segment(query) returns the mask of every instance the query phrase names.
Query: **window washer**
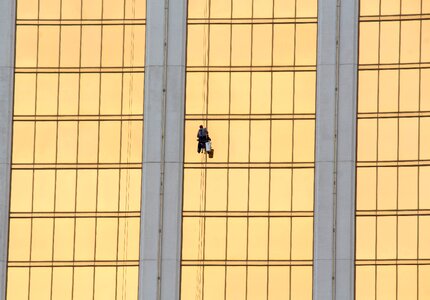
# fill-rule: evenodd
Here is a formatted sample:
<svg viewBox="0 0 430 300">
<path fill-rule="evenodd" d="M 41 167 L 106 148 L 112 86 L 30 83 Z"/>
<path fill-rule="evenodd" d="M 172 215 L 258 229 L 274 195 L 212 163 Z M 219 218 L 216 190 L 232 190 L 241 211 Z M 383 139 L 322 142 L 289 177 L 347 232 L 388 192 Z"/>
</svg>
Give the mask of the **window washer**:
<svg viewBox="0 0 430 300">
<path fill-rule="evenodd" d="M 200 125 L 199 128 L 197 135 L 198 147 L 197 152 L 200 153 L 204 151 L 206 151 L 206 145 L 205 147 L 206 142 L 210 141 L 210 140 L 207 129 L 202 126 L 204 125 Z"/>
</svg>

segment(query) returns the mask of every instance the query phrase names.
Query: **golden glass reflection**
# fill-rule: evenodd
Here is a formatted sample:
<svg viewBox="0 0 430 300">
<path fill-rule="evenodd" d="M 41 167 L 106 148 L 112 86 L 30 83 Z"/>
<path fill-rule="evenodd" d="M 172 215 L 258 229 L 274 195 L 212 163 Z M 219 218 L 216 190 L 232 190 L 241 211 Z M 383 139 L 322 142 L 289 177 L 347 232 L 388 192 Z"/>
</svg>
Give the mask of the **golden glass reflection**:
<svg viewBox="0 0 430 300">
<path fill-rule="evenodd" d="M 71 67 L 79 65 L 80 40 L 80 29 L 73 26 L 66 26 L 61 29 L 61 47 L 60 51 L 61 55 L 60 64 L 61 67 Z"/>
<path fill-rule="evenodd" d="M 89 219 L 77 219 L 76 221 L 75 236 L 76 234 L 75 241 L 75 251 L 74 255 L 76 260 L 90 261 L 94 260 L 95 244 L 95 226 L 96 226 L 94 217 Z"/>
<path fill-rule="evenodd" d="M 181 299 L 308 299 L 312 298 L 313 214 L 316 60 L 317 20 L 317 0 L 275 0 L 271 1 L 249 0 L 198 1 L 188 0 L 188 10 L 186 108 L 184 154 L 184 189 L 182 243 L 182 278 Z M 207 127 L 215 149 L 215 155 L 211 160 L 196 154 L 195 134 L 200 123 Z M 304 261 L 305 266 L 289 267 L 295 261 Z"/>
<path fill-rule="evenodd" d="M 52 299 L 70 299 L 72 295 L 72 286 L 73 268 L 53 268 L 53 272 L 52 277 L 53 277 L 52 288 Z"/>
<path fill-rule="evenodd" d="M 74 272 L 74 276 L 73 295 L 74 293 L 76 299 L 91 299 L 93 296 L 93 288 L 94 268 L 92 267 L 84 267 L 80 268 L 75 268 Z"/>
<path fill-rule="evenodd" d="M 232 26 L 232 38 L 231 61 L 232 66 L 249 66 L 251 63 L 251 25 L 242 24 L 242 25 Z"/>
<path fill-rule="evenodd" d="M 38 67 L 54 67 L 58 66 L 59 62 L 59 51 L 60 27 L 58 26 L 41 26 L 38 30 L 38 63 Z"/>
<path fill-rule="evenodd" d="M 35 96 L 34 98 L 36 87 L 36 78 L 35 74 L 16 74 L 15 77 L 14 105 L 14 115 L 35 115 Z M 26 89 L 17 88 L 21 86 L 26 86 Z"/>
<path fill-rule="evenodd" d="M 71 0 L 62 0 L 61 5 L 61 17 L 64 19 L 77 19 L 81 17 L 81 13 L 82 3 L 81 1 Z"/>
<path fill-rule="evenodd" d="M 8 278 L 7 283 L 8 299 L 28 299 L 28 282 L 22 278 L 29 278 L 29 268 L 14 268 L 8 267 Z"/>
<path fill-rule="evenodd" d="M 43 267 L 39 268 L 30 268 L 30 274 L 29 283 L 30 281 L 29 290 L 29 299 L 50 299 L 51 285 L 52 272 L 52 268 L 48 267 Z"/>
<path fill-rule="evenodd" d="M 356 287 L 355 293 L 356 299 L 364 299 L 375 300 L 375 273 L 376 267 L 371 266 L 371 267 L 356 266 L 356 277 L 355 281 Z"/>
<path fill-rule="evenodd" d="M 107 267 L 105 268 L 95 268 L 94 291 L 95 289 L 94 295 L 94 299 L 100 300 L 105 299 L 109 299 L 115 300 L 115 279 L 116 275 L 115 268 Z"/>
<path fill-rule="evenodd" d="M 31 229 L 31 224 L 30 220 L 22 219 L 24 220 L 19 219 L 15 220 L 11 220 L 10 225 L 10 232 L 12 233 L 9 242 L 9 260 L 13 260 L 22 261 L 29 260 L 30 256 L 30 243 L 31 235 L 30 237 Z"/>
<path fill-rule="evenodd" d="M 400 50 L 401 55 L 400 60 L 401 63 L 409 63 L 416 62 L 420 61 L 420 35 L 419 35 L 421 23 L 418 21 L 413 21 L 409 22 L 403 22 L 401 30 L 401 38 L 402 40 Z"/>
<path fill-rule="evenodd" d="M 247 279 L 248 283 L 247 290 L 247 299 L 257 300 L 266 298 L 267 290 L 267 268 L 263 267 L 248 267 L 248 274 Z"/>
<path fill-rule="evenodd" d="M 427 289 L 421 280 L 427 276 L 424 258 L 428 257 L 428 245 L 429 235 L 427 210 L 429 206 L 429 189 L 426 180 L 430 179 L 425 161 L 429 158 L 427 138 L 430 124 L 425 114 L 429 108 L 427 97 L 427 70 L 420 64 L 428 61 L 427 57 L 428 41 L 424 41 L 423 36 L 427 36 L 428 24 L 424 17 L 428 9 L 427 1 L 414 0 L 408 1 L 394 1 L 382 0 L 378 1 L 362 0 L 360 4 L 359 66 L 358 79 L 358 104 L 356 212 L 356 299 L 421 299 Z"/>
<path fill-rule="evenodd" d="M 253 1 L 251 0 L 232 0 L 233 9 L 232 16 L 235 19 L 244 18 L 248 18 L 252 17 L 253 13 Z"/>
<path fill-rule="evenodd" d="M 17 26 L 16 31 L 16 46 L 15 63 L 16 67 L 36 67 L 37 61 L 37 48 L 38 30 L 37 26 Z"/>
<path fill-rule="evenodd" d="M 247 226 L 248 224 L 245 218 L 232 218 L 228 220 L 227 248 L 227 260 L 245 260 L 247 256 Z"/>
<path fill-rule="evenodd" d="M 77 138 L 78 130 L 78 122 L 59 122 L 58 125 L 57 158 L 57 162 L 62 163 L 76 163 L 77 153 L 77 144 L 78 136 Z"/>
<path fill-rule="evenodd" d="M 71 218 L 67 219 L 63 219 L 55 220 L 54 241 L 54 247 L 53 256 L 54 260 L 62 261 L 66 261 L 73 260 L 73 255 L 74 229 L 74 220 Z"/>
<path fill-rule="evenodd" d="M 37 18 L 38 6 L 38 0 L 18 0 L 17 3 L 17 19 L 35 19 Z"/>
<path fill-rule="evenodd" d="M 242 300 L 246 299 L 246 267 L 228 267 L 226 275 L 227 280 L 226 289 L 226 299 L 238 299 Z"/>
<path fill-rule="evenodd" d="M 126 0 L 17 0 L 16 51 L 13 145 L 11 179 L 10 221 L 7 299 L 136 299 L 138 290 L 138 261 L 139 251 L 143 114 L 146 1 Z"/>
<path fill-rule="evenodd" d="M 60 82 L 58 94 L 59 94 L 58 98 L 58 113 L 64 115 L 78 115 L 79 97 L 79 74 L 60 74 Z"/>
</svg>

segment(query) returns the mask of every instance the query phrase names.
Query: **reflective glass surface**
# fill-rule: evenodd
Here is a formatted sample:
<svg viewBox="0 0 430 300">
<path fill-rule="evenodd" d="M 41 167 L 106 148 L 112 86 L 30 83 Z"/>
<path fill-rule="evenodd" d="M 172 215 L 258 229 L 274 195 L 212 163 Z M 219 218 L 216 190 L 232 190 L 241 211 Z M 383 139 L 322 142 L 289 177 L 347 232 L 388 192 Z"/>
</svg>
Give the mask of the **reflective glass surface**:
<svg viewBox="0 0 430 300">
<path fill-rule="evenodd" d="M 317 0 L 188 0 L 185 140 L 185 152 L 181 276 L 181 296 L 182 300 L 299 299 L 312 299 L 313 237 L 315 108 L 317 21 Z M 200 124 L 208 128 L 214 150 L 214 158 L 197 153 L 196 135 Z"/>
<path fill-rule="evenodd" d="M 7 296 L 7 300 L 30 299 L 137 299 L 140 217 L 143 115 L 143 98 L 146 2 L 142 0 L 17 0 L 15 88 L 13 123 L 13 144 Z"/>
<path fill-rule="evenodd" d="M 356 300 L 387 299 L 429 299 L 430 268 L 428 262 L 430 258 L 430 143 L 430 0 L 361 0 L 359 30 L 358 130 L 357 157 L 356 234 Z"/>
</svg>

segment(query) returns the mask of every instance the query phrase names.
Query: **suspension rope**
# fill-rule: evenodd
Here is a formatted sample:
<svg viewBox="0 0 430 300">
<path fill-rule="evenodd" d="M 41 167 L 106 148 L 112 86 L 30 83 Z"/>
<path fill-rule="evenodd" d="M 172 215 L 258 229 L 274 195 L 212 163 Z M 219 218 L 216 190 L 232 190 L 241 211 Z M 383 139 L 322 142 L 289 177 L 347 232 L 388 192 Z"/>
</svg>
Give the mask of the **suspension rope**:
<svg viewBox="0 0 430 300">
<path fill-rule="evenodd" d="M 203 126 L 206 128 L 207 126 L 207 109 L 208 95 L 207 91 L 208 85 L 208 72 L 205 72 L 203 76 L 202 93 L 201 102 L 201 118 L 204 122 Z M 204 247 L 205 225 L 205 220 L 202 216 L 199 220 L 198 259 L 204 259 Z M 202 167 L 200 177 L 200 193 L 199 210 L 202 211 L 205 209 L 206 175 L 206 169 Z M 205 50 L 203 58 L 203 66 L 207 69 L 209 50 L 209 38 L 208 34 L 209 30 L 209 24 L 207 28 L 203 27 L 203 42 L 202 49 Z M 196 294 L 196 299 L 202 299 L 203 283 L 203 278 L 204 266 L 198 269 L 197 275 Z M 205 1 L 204 14 L 205 16 L 209 17 L 209 0 Z M 206 155 L 201 155 L 201 166 L 205 163 L 207 158 Z"/>
<path fill-rule="evenodd" d="M 128 112 L 131 116 L 133 113 L 133 108 L 134 80 L 134 74 L 130 74 L 128 85 L 128 97 L 127 106 Z M 129 223 L 128 225 L 129 219 L 124 219 L 123 234 L 123 242 L 124 260 L 127 261 L 128 259 Z M 124 208 L 126 212 L 130 210 L 130 183 L 131 181 L 130 170 L 127 169 L 125 179 L 125 203 Z M 126 158 L 126 162 L 129 163 L 131 159 L 132 130 L 131 121 L 128 121 L 127 132 Z M 130 64 L 132 65 L 134 63 L 135 51 L 135 37 L 134 26 L 131 26 L 130 33 L 130 41 L 131 45 L 130 50 Z M 127 286 L 128 268 L 124 267 L 123 271 L 122 286 L 122 300 L 127 299 Z M 134 19 L 136 15 L 135 4 L 135 0 L 131 0 L 131 18 Z"/>
</svg>

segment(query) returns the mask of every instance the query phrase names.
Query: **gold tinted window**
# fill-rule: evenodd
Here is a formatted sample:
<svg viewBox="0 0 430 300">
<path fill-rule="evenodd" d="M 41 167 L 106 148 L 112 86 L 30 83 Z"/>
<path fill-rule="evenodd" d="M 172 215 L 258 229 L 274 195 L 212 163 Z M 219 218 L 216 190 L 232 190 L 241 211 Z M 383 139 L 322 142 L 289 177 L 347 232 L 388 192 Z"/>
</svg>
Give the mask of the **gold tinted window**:
<svg viewBox="0 0 430 300">
<path fill-rule="evenodd" d="M 280 1 L 276 0 L 238 0 L 204 1 L 188 0 L 185 138 L 185 151 L 181 276 L 181 299 L 232 299 L 312 299 L 313 242 L 314 164 L 317 11 L 317 0 Z M 213 159 L 197 151 L 196 135 L 200 124 L 208 129 L 214 151 Z"/>
<path fill-rule="evenodd" d="M 428 21 L 429 2 L 420 0 L 402 1 L 377 0 L 361 0 L 359 28 L 358 119 L 356 203 L 356 299 L 421 299 L 427 297 L 428 289 L 425 283 L 429 278 L 429 269 L 425 260 L 428 256 L 428 249 L 429 190 L 425 181 L 429 179 L 428 154 L 428 135 L 430 128 L 428 97 L 428 73 L 426 65 L 429 61 L 428 52 L 430 41 L 427 37 L 430 29 Z"/>
<path fill-rule="evenodd" d="M 17 0 L 15 86 L 13 125 L 13 142 L 7 299 L 137 299 L 142 155 L 144 61 L 145 52 L 146 0 Z"/>
</svg>

